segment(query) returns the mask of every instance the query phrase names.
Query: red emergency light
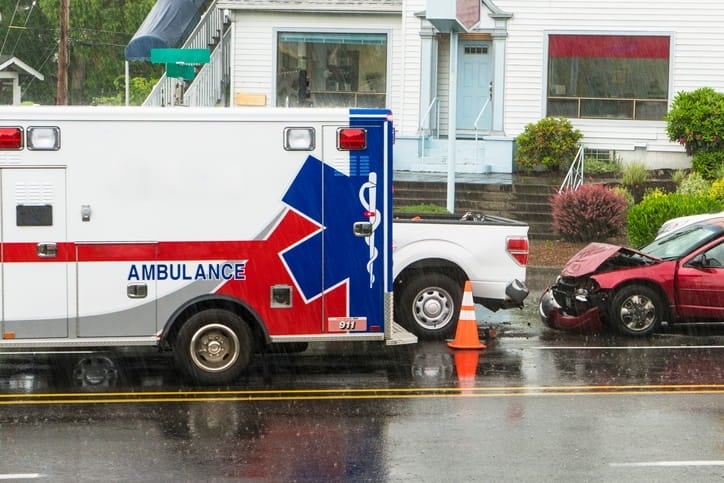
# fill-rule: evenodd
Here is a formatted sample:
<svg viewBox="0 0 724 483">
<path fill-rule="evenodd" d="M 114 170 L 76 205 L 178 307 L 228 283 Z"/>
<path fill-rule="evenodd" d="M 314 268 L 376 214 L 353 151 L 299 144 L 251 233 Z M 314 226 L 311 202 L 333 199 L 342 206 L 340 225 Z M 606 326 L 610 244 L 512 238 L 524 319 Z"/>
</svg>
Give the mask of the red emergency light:
<svg viewBox="0 0 724 483">
<path fill-rule="evenodd" d="M 337 147 L 341 150 L 362 150 L 366 149 L 366 129 L 362 128 L 339 128 L 337 132 Z"/>
<path fill-rule="evenodd" d="M 0 127 L 0 149 L 5 150 L 18 150 L 23 148 L 23 133 L 22 128 L 16 127 Z"/>
</svg>

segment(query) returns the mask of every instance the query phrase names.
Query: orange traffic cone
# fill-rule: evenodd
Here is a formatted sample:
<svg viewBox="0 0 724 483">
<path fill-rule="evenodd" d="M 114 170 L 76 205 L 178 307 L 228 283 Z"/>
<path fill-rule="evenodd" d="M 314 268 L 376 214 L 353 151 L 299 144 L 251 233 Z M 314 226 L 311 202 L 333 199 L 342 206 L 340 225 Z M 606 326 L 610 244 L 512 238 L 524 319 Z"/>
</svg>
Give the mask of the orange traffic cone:
<svg viewBox="0 0 724 483">
<path fill-rule="evenodd" d="M 471 281 L 466 281 L 462 301 L 459 318 L 454 341 L 448 342 L 448 346 L 455 349 L 484 349 L 487 347 L 479 341 L 478 331 L 471 285 Z"/>
</svg>

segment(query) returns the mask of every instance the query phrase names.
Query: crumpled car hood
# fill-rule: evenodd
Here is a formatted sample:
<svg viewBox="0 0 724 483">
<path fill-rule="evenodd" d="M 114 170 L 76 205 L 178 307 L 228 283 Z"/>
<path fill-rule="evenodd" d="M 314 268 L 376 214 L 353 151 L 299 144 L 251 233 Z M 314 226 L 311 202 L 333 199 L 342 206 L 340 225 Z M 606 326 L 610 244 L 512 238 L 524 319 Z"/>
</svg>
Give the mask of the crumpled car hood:
<svg viewBox="0 0 724 483">
<path fill-rule="evenodd" d="M 606 243 L 601 243 L 595 242 L 586 246 L 573 256 L 562 269 L 561 276 L 566 277 L 579 277 L 594 273 L 609 259 L 622 251 L 631 254 L 639 254 L 652 260 L 658 260 L 657 258 L 637 251 L 632 249 Z"/>
</svg>

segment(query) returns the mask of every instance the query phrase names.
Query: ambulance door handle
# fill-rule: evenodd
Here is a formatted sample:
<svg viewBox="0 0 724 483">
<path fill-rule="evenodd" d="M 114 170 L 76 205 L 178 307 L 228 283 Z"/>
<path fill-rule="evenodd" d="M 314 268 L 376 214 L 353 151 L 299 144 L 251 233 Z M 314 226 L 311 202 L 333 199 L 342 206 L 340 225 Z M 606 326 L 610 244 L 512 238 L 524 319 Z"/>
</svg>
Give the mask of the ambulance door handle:
<svg viewBox="0 0 724 483">
<path fill-rule="evenodd" d="M 355 236 L 362 237 L 367 237 L 373 235 L 373 224 L 369 222 L 355 222 L 353 226 L 353 232 Z"/>
<path fill-rule="evenodd" d="M 148 286 L 144 283 L 132 283 L 127 286 L 127 295 L 129 298 L 136 299 L 143 298 L 147 297 L 148 293 Z"/>
<path fill-rule="evenodd" d="M 37 255 L 42 258 L 53 258 L 57 256 L 58 252 L 57 244 L 53 242 L 47 243 L 39 243 L 37 246 Z"/>
</svg>

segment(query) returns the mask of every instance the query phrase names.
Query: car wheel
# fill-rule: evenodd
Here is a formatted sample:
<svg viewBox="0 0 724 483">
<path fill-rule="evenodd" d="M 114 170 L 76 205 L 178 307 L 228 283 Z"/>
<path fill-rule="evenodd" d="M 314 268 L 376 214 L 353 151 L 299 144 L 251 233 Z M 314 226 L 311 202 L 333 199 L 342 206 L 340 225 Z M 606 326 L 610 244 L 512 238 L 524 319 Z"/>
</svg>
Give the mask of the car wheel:
<svg viewBox="0 0 724 483">
<path fill-rule="evenodd" d="M 252 339 L 250 327 L 237 315 L 227 310 L 215 309 L 207 309 L 193 315 L 180 328 L 174 348 L 174 356 L 178 368 L 195 383 L 207 385 L 228 384 L 237 379 L 250 363 L 252 354 Z"/>
<path fill-rule="evenodd" d="M 456 329 L 462 297 L 462 286 L 447 275 L 426 273 L 419 276 L 413 276 L 399 287 L 395 294 L 395 314 L 396 321 L 422 339 L 426 340 L 450 338 Z"/>
<path fill-rule="evenodd" d="M 631 285 L 621 289 L 614 295 L 610 308 L 610 315 L 616 330 L 627 335 L 642 336 L 650 334 L 660 327 L 664 312 L 664 306 L 661 298 L 656 291 L 646 286 L 638 285 Z"/>
</svg>

